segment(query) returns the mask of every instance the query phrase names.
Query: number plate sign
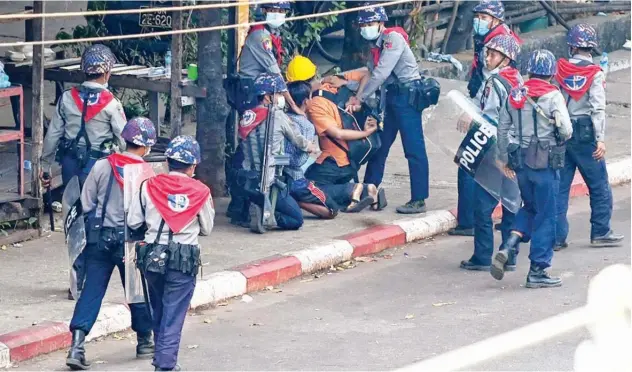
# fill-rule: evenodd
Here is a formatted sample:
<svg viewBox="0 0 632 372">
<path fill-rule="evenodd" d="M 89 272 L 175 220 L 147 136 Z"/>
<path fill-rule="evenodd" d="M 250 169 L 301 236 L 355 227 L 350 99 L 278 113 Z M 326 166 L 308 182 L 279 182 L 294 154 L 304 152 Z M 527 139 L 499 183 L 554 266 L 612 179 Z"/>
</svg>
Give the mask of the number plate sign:
<svg viewBox="0 0 632 372">
<path fill-rule="evenodd" d="M 139 15 L 139 26 L 152 28 L 171 29 L 172 27 L 172 15 L 164 11 L 155 11 L 157 12 L 141 13 Z M 140 9 L 149 8 L 145 6 Z"/>
</svg>

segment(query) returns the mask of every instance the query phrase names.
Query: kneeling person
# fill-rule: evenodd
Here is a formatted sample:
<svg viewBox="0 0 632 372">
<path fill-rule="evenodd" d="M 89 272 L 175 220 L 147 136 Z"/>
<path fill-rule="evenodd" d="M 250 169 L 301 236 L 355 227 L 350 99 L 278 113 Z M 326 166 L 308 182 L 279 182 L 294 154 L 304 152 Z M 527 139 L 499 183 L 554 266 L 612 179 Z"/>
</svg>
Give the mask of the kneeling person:
<svg viewBox="0 0 632 372">
<path fill-rule="evenodd" d="M 126 124 L 121 134 L 127 145 L 127 151 L 121 154 L 113 154 L 97 161 L 87 177 L 81 195 L 81 201 L 84 212 L 87 216 L 87 244 L 83 253 L 85 257 L 86 273 L 84 286 L 76 305 L 69 327 L 72 333 L 72 343 L 65 364 L 73 370 L 89 369 L 90 365 L 85 356 L 85 338 L 95 324 L 113 269 L 117 267 L 124 287 L 125 282 L 124 247 L 125 242 L 124 235 L 123 175 L 121 171 L 124 165 L 142 163 L 144 157 L 156 141 L 157 134 L 153 124 L 149 119 L 139 117 L 131 120 Z M 136 357 L 141 358 L 151 358 L 154 352 L 150 314 L 144 302 L 129 305 L 132 321 L 132 328 L 137 334 Z"/>
</svg>

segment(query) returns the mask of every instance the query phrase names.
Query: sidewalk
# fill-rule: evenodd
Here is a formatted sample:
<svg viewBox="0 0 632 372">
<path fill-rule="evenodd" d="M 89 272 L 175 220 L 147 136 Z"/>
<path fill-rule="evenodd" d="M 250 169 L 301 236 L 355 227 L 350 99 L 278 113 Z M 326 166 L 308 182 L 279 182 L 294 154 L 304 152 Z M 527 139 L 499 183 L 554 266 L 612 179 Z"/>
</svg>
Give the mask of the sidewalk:
<svg viewBox="0 0 632 372">
<path fill-rule="evenodd" d="M 400 142 L 396 141 L 389 156 L 384 184 L 389 202 L 387 209 L 381 212 L 366 211 L 359 214 L 340 214 L 335 220 L 325 221 L 307 217 L 303 228 L 295 232 L 272 231 L 264 235 L 251 234 L 248 230 L 231 226 L 225 216 L 228 198 L 216 198 L 216 226 L 211 236 L 200 238 L 203 249 L 203 278 L 198 283 L 193 301 L 194 307 L 216 302 L 283 282 L 297 276 L 331 266 L 358 256 L 370 254 L 411 241 L 442 233 L 455 224 L 454 216 L 448 212 L 456 205 L 456 167 L 451 158 L 439 151 L 437 147 L 427 143 L 430 166 L 431 195 L 427 205 L 433 212 L 408 218 L 395 213 L 395 207 L 409 200 L 409 181 L 407 165 Z M 10 246 L 0 252 L 0 367 L 11 361 L 15 362 L 67 346 L 69 341 L 67 323 L 73 314 L 74 302 L 66 299 L 68 283 L 68 264 L 63 234 L 55 232 L 48 237 L 24 243 L 21 247 Z M 609 167 L 611 180 L 618 184 L 630 181 L 630 119 L 628 94 L 626 102 L 608 105 L 608 157 L 611 163 L 621 159 L 627 160 L 617 163 L 614 168 Z M 127 328 L 129 324 L 129 314 L 126 307 L 118 273 L 115 273 L 97 324 L 90 335 L 90 339 Z M 630 89 L 629 70 L 610 74 L 609 79 Z M 441 80 L 443 95 L 452 89 L 465 90 L 466 82 Z M 585 188 L 578 186 L 576 194 L 585 194 Z"/>
</svg>

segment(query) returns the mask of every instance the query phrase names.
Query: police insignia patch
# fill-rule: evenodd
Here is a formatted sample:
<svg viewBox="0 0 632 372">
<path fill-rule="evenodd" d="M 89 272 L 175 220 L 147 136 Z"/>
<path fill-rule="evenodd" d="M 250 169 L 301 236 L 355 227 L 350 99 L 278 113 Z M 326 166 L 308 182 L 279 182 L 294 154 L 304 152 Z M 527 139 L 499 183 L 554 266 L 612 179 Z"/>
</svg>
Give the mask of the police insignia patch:
<svg viewBox="0 0 632 372">
<path fill-rule="evenodd" d="M 262 42 L 263 48 L 268 51 L 272 51 L 272 42 L 270 38 L 268 37 L 264 38 L 263 37 Z"/>
<path fill-rule="evenodd" d="M 242 119 L 240 122 L 240 126 L 243 127 L 247 127 L 253 124 L 256 118 L 256 114 L 251 110 L 246 110 L 243 115 Z"/>
<path fill-rule="evenodd" d="M 185 194 L 177 194 L 173 195 L 171 194 L 167 196 L 169 208 L 173 211 L 179 213 L 184 211 L 188 208 L 189 204 L 189 197 Z"/>
<path fill-rule="evenodd" d="M 575 91 L 577 91 L 582 90 L 587 82 L 587 78 L 585 76 L 577 75 L 571 75 L 564 79 L 564 84 L 568 90 Z"/>
<path fill-rule="evenodd" d="M 384 43 L 384 48 L 387 49 L 391 49 L 393 47 L 393 43 L 390 41 L 388 41 Z"/>
</svg>

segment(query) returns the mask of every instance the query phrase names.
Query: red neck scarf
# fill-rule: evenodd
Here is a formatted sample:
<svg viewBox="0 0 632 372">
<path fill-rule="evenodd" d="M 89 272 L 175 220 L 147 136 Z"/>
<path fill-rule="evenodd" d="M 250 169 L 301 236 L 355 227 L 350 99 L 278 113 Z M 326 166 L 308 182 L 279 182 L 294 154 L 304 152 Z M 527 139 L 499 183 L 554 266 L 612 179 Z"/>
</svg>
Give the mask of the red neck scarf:
<svg viewBox="0 0 632 372">
<path fill-rule="evenodd" d="M 167 225 L 175 235 L 193 221 L 209 198 L 211 194 L 210 189 L 199 181 L 193 179 L 185 176 L 165 174 L 161 174 L 151 178 L 146 182 L 148 195 Z"/>
<path fill-rule="evenodd" d="M 543 80 L 537 79 L 530 79 L 521 87 L 516 88 L 511 91 L 509 101 L 512 106 L 517 109 L 523 109 L 527 96 L 533 98 L 540 97 L 553 91 L 558 89 L 557 87 Z"/>
<path fill-rule="evenodd" d="M 113 95 L 110 91 L 106 90 L 102 90 L 101 92 L 95 94 L 95 96 L 88 100 L 88 106 L 86 111 L 85 120 L 86 123 L 96 116 L 100 112 L 114 99 Z M 71 95 L 79 111 L 83 113 L 83 100 L 77 87 L 73 87 L 71 90 Z"/>
<path fill-rule="evenodd" d="M 118 184 L 122 189 L 124 186 L 124 174 L 123 170 L 125 165 L 134 164 L 144 163 L 144 161 L 139 159 L 133 158 L 122 154 L 114 153 L 107 157 L 107 159 L 110 164 L 112 168 L 112 171 Z"/>
<path fill-rule="evenodd" d="M 252 130 L 258 127 L 261 123 L 265 121 L 268 113 L 268 108 L 264 107 L 257 107 L 251 110 L 247 110 L 243 113 L 242 118 L 239 123 L 238 133 L 241 139 L 245 140 Z"/>
<path fill-rule="evenodd" d="M 577 101 L 588 91 L 593 81 L 596 74 L 602 70 L 599 66 L 592 64 L 581 66 L 574 64 L 563 58 L 558 61 L 558 70 L 555 77 L 561 88 L 573 99 Z"/>
<path fill-rule="evenodd" d="M 282 56 L 283 58 L 284 50 L 282 44 L 282 38 L 274 34 L 270 33 L 271 40 L 273 45 L 277 60 L 277 63 L 281 66 L 283 61 Z M 255 25 L 251 26 L 248 32 L 248 35 L 253 32 L 259 30 L 264 30 L 266 25 Z"/>
<path fill-rule="evenodd" d="M 391 28 L 387 28 L 383 30 L 383 35 L 387 35 L 393 32 L 397 33 L 403 36 L 407 44 L 409 44 L 409 37 L 405 30 L 401 27 L 393 27 Z M 381 53 L 382 48 L 378 47 L 372 47 L 371 52 L 373 59 L 374 66 L 378 65 Z M 382 47 L 389 49 L 392 47 L 387 43 L 382 45 Z"/>
<path fill-rule="evenodd" d="M 512 88 L 516 88 L 522 85 L 523 83 L 522 78 L 519 71 L 516 69 L 512 67 L 504 67 L 506 68 L 501 69 L 498 75 L 502 78 L 507 81 Z"/>
</svg>

